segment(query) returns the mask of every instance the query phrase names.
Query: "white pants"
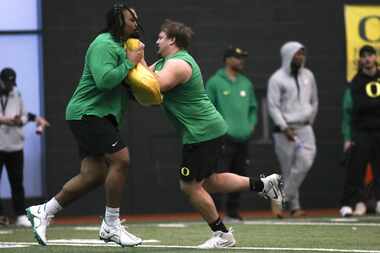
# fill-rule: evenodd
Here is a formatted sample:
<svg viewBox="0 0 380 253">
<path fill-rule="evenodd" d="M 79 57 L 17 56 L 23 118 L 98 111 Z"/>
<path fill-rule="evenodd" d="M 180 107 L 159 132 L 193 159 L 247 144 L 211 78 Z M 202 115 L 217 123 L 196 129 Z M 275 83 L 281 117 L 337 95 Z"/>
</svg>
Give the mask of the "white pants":
<svg viewBox="0 0 380 253">
<path fill-rule="evenodd" d="M 303 126 L 303 127 L 295 129 L 295 131 L 297 138 L 297 142 L 289 141 L 285 135 L 285 134 L 279 132 L 274 134 L 274 139 L 275 151 L 281 167 L 282 175 L 284 182 L 284 192 L 286 201 L 288 201 L 290 210 L 294 210 L 301 209 L 299 198 L 299 189 L 313 163 L 316 153 L 316 148 L 314 132 L 311 126 Z"/>
</svg>

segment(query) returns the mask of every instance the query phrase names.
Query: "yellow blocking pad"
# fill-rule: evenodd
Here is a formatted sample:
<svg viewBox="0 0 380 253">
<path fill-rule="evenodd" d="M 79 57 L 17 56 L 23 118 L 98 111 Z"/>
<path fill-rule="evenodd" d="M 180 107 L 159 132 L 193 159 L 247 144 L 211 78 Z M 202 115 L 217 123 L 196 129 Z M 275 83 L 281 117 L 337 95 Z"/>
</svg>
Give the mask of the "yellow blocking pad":
<svg viewBox="0 0 380 253">
<path fill-rule="evenodd" d="M 155 105 L 161 104 L 163 100 L 163 96 L 162 96 L 157 78 L 154 75 L 149 69 L 140 63 L 139 63 L 131 70 L 130 70 L 127 76 L 127 81 L 130 86 L 135 97 L 138 102 L 144 106 Z M 137 39 L 128 39 L 124 46 L 128 50 L 135 50 L 139 48 L 141 42 Z"/>
</svg>

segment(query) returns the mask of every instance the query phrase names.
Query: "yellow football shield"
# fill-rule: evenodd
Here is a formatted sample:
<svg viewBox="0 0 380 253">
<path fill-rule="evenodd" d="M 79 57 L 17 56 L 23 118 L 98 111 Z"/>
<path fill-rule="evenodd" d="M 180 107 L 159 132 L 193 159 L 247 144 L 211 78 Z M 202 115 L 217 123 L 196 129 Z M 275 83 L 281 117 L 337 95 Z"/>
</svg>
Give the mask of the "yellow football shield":
<svg viewBox="0 0 380 253">
<path fill-rule="evenodd" d="M 127 76 L 127 83 L 129 84 L 136 99 L 139 103 L 145 106 L 156 105 L 161 104 L 163 100 L 162 93 L 161 95 L 159 84 L 157 79 L 151 71 L 146 67 L 139 62 L 134 68 L 130 70 Z M 124 44 L 124 48 L 131 50 L 135 50 L 139 48 L 141 42 L 137 39 L 128 39 L 126 43 Z"/>
</svg>

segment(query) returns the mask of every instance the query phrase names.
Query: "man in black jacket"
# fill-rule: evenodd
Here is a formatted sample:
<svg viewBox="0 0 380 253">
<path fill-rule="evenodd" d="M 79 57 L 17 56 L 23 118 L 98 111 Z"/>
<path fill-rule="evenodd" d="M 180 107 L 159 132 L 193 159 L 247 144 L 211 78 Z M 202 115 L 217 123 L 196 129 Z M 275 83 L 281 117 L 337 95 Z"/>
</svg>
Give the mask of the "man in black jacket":
<svg viewBox="0 0 380 253">
<path fill-rule="evenodd" d="M 343 195 L 341 205 L 340 213 L 343 217 L 352 216 L 352 206 L 360 200 L 360 191 L 362 188 L 363 180 L 368 162 L 370 162 L 373 168 L 374 176 L 375 194 L 377 201 L 376 212 L 380 214 L 380 71 L 377 65 L 377 61 L 376 49 L 369 45 L 365 45 L 360 49 L 359 54 L 360 58 L 359 63 L 359 70 L 350 83 L 344 98 L 344 115 L 350 116 L 348 124 L 349 128 L 346 127 L 345 140 L 345 150 L 350 149 L 350 156 L 347 162 L 347 169 Z"/>
</svg>

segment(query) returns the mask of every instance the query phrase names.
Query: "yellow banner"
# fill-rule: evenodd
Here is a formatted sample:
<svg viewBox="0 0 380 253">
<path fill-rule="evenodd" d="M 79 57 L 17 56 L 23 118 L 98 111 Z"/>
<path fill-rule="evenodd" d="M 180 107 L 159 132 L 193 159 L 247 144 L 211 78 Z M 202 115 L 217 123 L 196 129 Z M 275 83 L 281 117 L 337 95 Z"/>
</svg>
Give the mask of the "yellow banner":
<svg viewBox="0 0 380 253">
<path fill-rule="evenodd" d="M 356 73 L 358 69 L 359 49 L 364 45 L 371 45 L 376 48 L 379 56 L 380 50 L 380 5 L 376 6 L 362 5 L 345 5 L 345 18 L 346 38 L 347 70 L 347 80 L 351 80 Z"/>
</svg>

